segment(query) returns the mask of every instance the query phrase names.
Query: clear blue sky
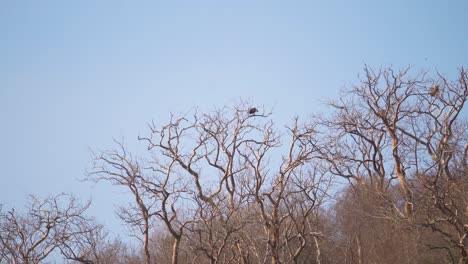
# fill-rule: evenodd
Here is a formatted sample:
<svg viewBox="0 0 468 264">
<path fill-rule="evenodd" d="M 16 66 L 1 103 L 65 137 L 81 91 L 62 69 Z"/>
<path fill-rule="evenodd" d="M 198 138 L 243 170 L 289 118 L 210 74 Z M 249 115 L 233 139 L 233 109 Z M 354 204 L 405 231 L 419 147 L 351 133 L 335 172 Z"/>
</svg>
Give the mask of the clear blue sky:
<svg viewBox="0 0 468 264">
<path fill-rule="evenodd" d="M 83 199 L 92 198 L 95 204 L 89 212 L 118 231 L 119 225 L 113 214 L 113 203 L 125 200 L 121 189 L 102 184 L 95 186 L 75 180 L 82 177 L 91 160 L 89 149 L 105 149 L 113 147 L 112 138 L 122 139 L 134 146 L 138 134 L 145 134 L 147 122 L 165 120 L 171 112 L 183 112 L 196 105 L 205 109 L 234 102 L 241 98 L 269 107 L 276 105 L 274 117 L 279 124 L 287 123 L 293 115 L 307 116 L 321 110 L 320 101 L 336 96 L 342 87 L 355 83 L 364 63 L 374 66 L 391 65 L 398 67 L 411 65 L 418 69 L 436 69 L 453 77 L 458 66 L 468 66 L 468 1 L 412 1 L 408 0 L 380 1 L 170 1 L 18 1 L 0 1 L 0 168 L 0 202 L 8 206 L 23 206 L 25 194 L 32 193 L 43 195 L 61 192 L 72 192 Z"/>
</svg>

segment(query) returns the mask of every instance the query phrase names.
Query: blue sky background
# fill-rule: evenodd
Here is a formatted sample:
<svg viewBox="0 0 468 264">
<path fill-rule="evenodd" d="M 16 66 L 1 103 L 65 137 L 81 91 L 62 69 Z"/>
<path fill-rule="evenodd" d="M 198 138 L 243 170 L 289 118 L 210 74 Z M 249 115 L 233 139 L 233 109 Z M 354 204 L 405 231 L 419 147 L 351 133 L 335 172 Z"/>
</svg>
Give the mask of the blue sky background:
<svg viewBox="0 0 468 264">
<path fill-rule="evenodd" d="M 93 206 L 89 213 L 118 233 L 121 227 L 113 212 L 114 204 L 126 201 L 122 189 L 103 184 L 96 185 L 75 180 L 82 178 L 91 161 L 90 149 L 106 149 L 114 147 L 112 139 L 123 139 L 131 146 L 136 145 L 136 136 L 146 133 L 146 123 L 153 119 L 157 122 L 166 120 L 171 112 L 184 112 L 196 105 L 208 109 L 234 103 L 243 97 L 257 105 L 275 106 L 274 118 L 278 124 L 286 124 L 295 115 L 306 117 L 311 113 L 323 110 L 320 102 L 337 96 L 341 88 L 355 83 L 364 63 L 374 66 L 392 65 L 398 68 L 410 65 L 417 70 L 436 69 L 453 78 L 458 67 L 468 65 L 468 1 L 374 1 L 115 1 L 0 1 L 0 184 L 0 202 L 8 206 L 23 206 L 27 193 L 44 195 L 70 191 L 84 199 L 93 198 Z"/>
</svg>

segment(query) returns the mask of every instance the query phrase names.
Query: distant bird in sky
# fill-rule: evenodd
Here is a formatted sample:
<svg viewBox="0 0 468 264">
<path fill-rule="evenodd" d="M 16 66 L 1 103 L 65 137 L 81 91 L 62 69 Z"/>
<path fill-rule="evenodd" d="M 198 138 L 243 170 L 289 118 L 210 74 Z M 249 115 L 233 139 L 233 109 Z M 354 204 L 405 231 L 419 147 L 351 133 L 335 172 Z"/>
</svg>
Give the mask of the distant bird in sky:
<svg viewBox="0 0 468 264">
<path fill-rule="evenodd" d="M 257 108 L 253 107 L 249 109 L 249 112 L 248 110 L 249 115 L 252 115 L 256 113 L 257 112 L 258 112 Z"/>
</svg>

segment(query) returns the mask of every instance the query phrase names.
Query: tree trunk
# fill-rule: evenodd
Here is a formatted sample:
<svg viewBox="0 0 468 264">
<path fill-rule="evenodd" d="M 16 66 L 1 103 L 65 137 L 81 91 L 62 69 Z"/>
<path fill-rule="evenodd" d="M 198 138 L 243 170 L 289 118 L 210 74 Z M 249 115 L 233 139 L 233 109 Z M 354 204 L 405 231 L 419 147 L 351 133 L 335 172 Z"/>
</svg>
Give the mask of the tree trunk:
<svg viewBox="0 0 468 264">
<path fill-rule="evenodd" d="M 270 235 L 270 239 L 269 243 L 271 248 L 271 264 L 278 264 L 279 262 L 279 250 L 278 246 L 279 236 L 279 230 L 275 229 L 277 228 L 272 228 Z"/>
<path fill-rule="evenodd" d="M 362 247 L 359 233 L 356 237 L 357 250 L 358 264 L 363 264 Z"/>
<path fill-rule="evenodd" d="M 144 232 L 143 243 L 145 259 L 145 264 L 150 264 L 150 260 L 149 245 L 149 225 L 148 221 L 145 221 L 144 226 Z"/>
<path fill-rule="evenodd" d="M 276 254 L 272 254 L 271 260 L 271 264 L 276 264 L 279 262 L 277 261 L 278 257 L 274 255 Z"/>
<path fill-rule="evenodd" d="M 321 253 L 317 237 L 315 236 L 314 235 L 314 239 L 316 247 L 316 251 L 317 255 L 316 258 L 316 262 L 317 264 L 321 264 L 320 258 L 321 254 Z"/>
<path fill-rule="evenodd" d="M 463 247 L 461 247 L 461 254 L 462 256 L 459 261 L 459 264 L 468 264 L 468 255 L 467 250 Z"/>
<path fill-rule="evenodd" d="M 244 255 L 241 245 L 237 240 L 236 245 L 236 246 L 238 250 L 240 257 L 240 264 L 247 264 L 248 262 L 248 258 L 245 256 Z"/>
<path fill-rule="evenodd" d="M 406 174 L 400 156 L 398 149 L 400 142 L 394 131 L 390 126 L 387 121 L 383 120 L 386 122 L 386 126 L 389 132 L 392 142 L 392 154 L 395 162 L 394 166 L 397 178 L 403 191 L 404 198 L 405 202 L 405 214 L 411 224 L 413 216 L 413 211 L 412 194 L 410 190 L 409 186 L 406 180 Z"/>
<path fill-rule="evenodd" d="M 178 238 L 174 238 L 173 246 L 172 251 L 172 264 L 177 264 L 178 262 L 178 250 L 180 242 L 180 237 L 176 237 Z"/>
</svg>

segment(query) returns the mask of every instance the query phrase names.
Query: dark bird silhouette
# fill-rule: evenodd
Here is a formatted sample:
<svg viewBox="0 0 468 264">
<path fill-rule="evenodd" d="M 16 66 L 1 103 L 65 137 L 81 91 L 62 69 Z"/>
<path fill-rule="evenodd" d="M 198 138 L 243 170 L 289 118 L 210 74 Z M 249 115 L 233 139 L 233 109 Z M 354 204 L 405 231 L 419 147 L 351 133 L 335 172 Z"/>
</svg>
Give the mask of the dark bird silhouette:
<svg viewBox="0 0 468 264">
<path fill-rule="evenodd" d="M 434 97 L 438 94 L 439 90 L 439 85 L 436 85 L 432 87 L 430 93 L 430 95 Z"/>
<path fill-rule="evenodd" d="M 250 108 L 248 112 L 250 116 L 251 115 L 252 115 L 256 113 L 257 112 L 259 111 L 254 107 L 252 108 Z"/>
</svg>

